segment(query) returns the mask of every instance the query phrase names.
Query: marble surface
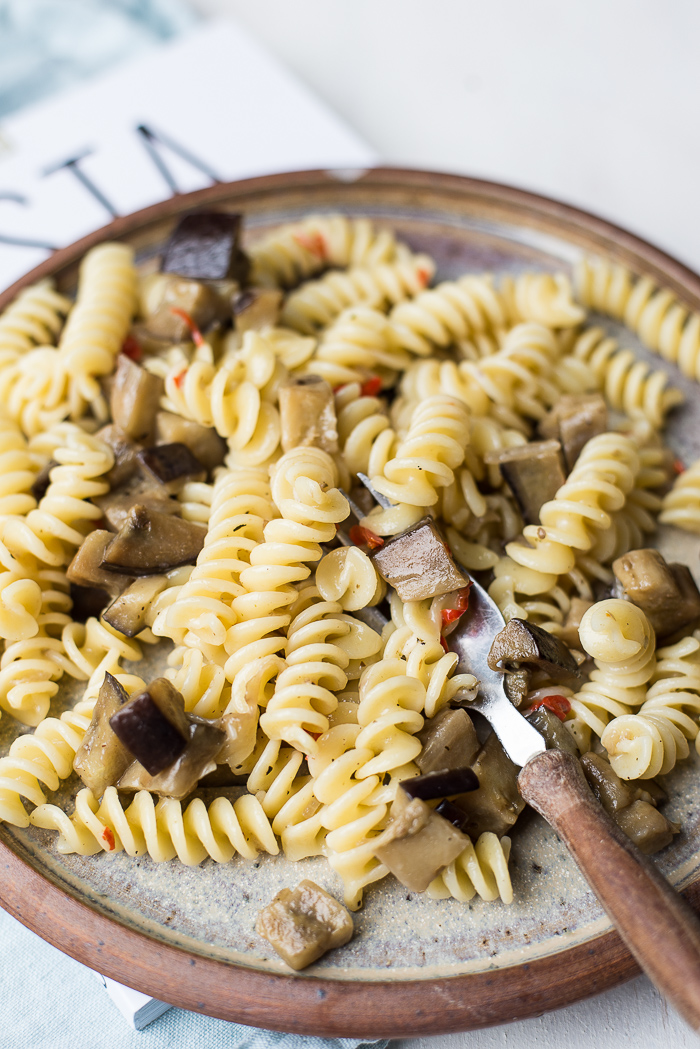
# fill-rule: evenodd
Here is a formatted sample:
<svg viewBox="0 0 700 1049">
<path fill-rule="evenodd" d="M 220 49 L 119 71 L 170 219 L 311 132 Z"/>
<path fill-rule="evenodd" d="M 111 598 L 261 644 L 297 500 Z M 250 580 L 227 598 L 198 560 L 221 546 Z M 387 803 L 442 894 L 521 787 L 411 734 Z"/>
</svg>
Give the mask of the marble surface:
<svg viewBox="0 0 700 1049">
<path fill-rule="evenodd" d="M 644 236 L 700 269 L 700 197 L 696 189 L 700 148 L 695 129 L 700 85 L 697 50 L 700 39 L 700 6 L 689 0 L 660 5 L 650 0 L 590 0 L 585 4 L 563 4 L 548 0 L 504 0 L 494 5 L 468 0 L 308 0 L 194 0 L 202 13 L 233 13 L 356 128 L 391 163 L 476 175 L 512 183 L 588 208 Z M 597 998 L 537 1019 L 474 1033 L 403 1041 L 400 1049 L 622 1049 L 690 1048 L 700 1043 L 643 977 Z"/>
</svg>

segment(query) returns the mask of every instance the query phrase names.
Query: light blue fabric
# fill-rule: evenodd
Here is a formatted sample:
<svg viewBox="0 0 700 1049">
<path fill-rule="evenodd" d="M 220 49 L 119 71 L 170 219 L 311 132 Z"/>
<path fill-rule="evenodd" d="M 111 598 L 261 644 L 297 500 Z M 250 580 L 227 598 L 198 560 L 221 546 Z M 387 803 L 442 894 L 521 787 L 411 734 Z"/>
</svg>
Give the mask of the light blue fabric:
<svg viewBox="0 0 700 1049">
<path fill-rule="evenodd" d="M 195 23 L 196 17 L 184 0 L 0 0 L 0 117 L 78 80 L 103 71 L 112 64 L 128 59 L 154 43 L 173 36 Z"/>
<path fill-rule="evenodd" d="M 0 972 L 2 976 L 2 992 L 0 996 L 0 1046 L 15 1049 L 160 1049 L 355 1049 L 362 1041 L 347 1038 L 333 1040 L 263 1031 L 173 1008 L 140 1032 L 134 1031 L 119 1012 L 100 983 L 91 972 L 29 931 L 0 909 Z M 386 1042 L 372 1043 L 374 1049 L 384 1049 Z"/>
</svg>

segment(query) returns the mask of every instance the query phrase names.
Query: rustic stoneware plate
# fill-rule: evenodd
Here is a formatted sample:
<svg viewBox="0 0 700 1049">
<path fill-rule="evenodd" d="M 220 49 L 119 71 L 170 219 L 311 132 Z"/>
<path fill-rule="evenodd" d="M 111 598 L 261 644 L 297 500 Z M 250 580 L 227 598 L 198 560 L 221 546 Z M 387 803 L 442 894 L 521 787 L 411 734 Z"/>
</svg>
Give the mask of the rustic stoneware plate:
<svg viewBox="0 0 700 1049">
<path fill-rule="evenodd" d="M 356 920 L 356 937 L 301 975 L 292 975 L 254 931 L 256 913 L 280 888 L 310 876 L 339 897 L 342 886 L 321 858 L 293 865 L 272 856 L 220 865 L 208 860 L 200 868 L 106 854 L 86 858 L 58 855 L 50 832 L 0 827 L 0 902 L 23 923 L 78 960 L 122 982 L 181 1007 L 248 1024 L 318 1035 L 403 1036 L 463 1030 L 529 1017 L 597 993 L 633 976 L 638 970 L 553 831 L 532 813 L 526 813 L 513 833 L 512 874 L 516 900 L 509 908 L 501 903 L 434 901 L 387 882 L 370 889 Z M 686 305 L 700 311 L 700 278 L 652 246 L 591 215 L 512 188 L 443 174 L 381 169 L 363 173 L 302 172 L 215 186 L 120 219 L 49 259 L 0 297 L 2 309 L 23 285 L 52 274 L 62 290 L 74 291 L 78 264 L 88 247 L 114 237 L 133 244 L 142 263 L 157 255 L 179 214 L 203 206 L 243 211 L 250 241 L 271 226 L 320 210 L 369 216 L 437 259 L 440 278 L 468 271 L 568 270 L 583 252 L 607 255 L 671 288 Z M 682 833 L 657 859 L 662 871 L 700 905 L 700 777 L 691 761 L 669 776 L 668 817 L 682 821 Z M 686 404 L 675 413 L 668 430 L 670 444 L 686 459 L 700 455 L 700 395 L 668 365 L 667 369 L 686 392 Z M 21 729 L 6 715 L 0 722 L 2 753 Z M 696 570 L 698 541 L 688 539 L 678 554 Z M 58 695 L 54 714 L 74 702 L 79 693 L 67 686 Z M 57 798 L 71 805 L 78 783 L 69 780 Z"/>
</svg>

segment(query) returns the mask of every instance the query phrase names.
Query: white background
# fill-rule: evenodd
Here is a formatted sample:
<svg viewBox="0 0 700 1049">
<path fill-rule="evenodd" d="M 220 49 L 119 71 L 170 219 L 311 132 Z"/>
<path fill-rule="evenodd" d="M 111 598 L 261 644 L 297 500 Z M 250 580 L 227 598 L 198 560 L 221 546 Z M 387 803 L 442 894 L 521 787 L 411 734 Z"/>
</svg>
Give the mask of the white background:
<svg viewBox="0 0 700 1049">
<path fill-rule="evenodd" d="M 700 46 L 700 2 L 683 0 L 379 0 L 195 0 L 202 12 L 232 13 L 360 133 L 387 162 L 488 177 L 539 191 L 592 210 L 634 230 L 700 269 Z M 470 1034 L 405 1041 L 401 1049 L 608 1049 L 697 1046 L 700 1041 L 671 1013 L 644 978 L 601 997 L 539 1019 Z"/>
</svg>

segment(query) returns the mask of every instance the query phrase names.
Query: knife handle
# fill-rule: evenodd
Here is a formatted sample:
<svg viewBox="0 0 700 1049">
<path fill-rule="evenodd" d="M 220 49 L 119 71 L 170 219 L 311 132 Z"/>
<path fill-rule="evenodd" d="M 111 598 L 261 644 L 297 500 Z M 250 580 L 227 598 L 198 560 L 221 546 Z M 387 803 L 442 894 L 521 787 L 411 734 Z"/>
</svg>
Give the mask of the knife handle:
<svg viewBox="0 0 700 1049">
<path fill-rule="evenodd" d="M 602 808 L 588 786 L 578 760 L 573 755 L 556 750 L 549 750 L 533 757 L 520 772 L 518 783 L 522 796 L 555 830 L 567 847 L 626 944 L 643 970 L 694 1030 L 700 1031 L 700 923 L 695 914 L 658 870 L 651 860 L 640 852 Z"/>
</svg>

